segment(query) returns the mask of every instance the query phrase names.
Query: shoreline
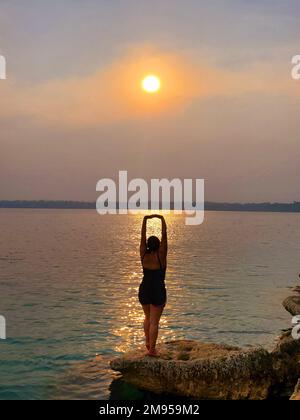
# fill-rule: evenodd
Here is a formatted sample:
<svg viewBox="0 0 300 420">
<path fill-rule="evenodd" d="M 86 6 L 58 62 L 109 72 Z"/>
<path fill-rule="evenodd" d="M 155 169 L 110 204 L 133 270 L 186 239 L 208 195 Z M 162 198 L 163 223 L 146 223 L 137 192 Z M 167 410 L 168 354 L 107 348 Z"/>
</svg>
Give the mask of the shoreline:
<svg viewBox="0 0 300 420">
<path fill-rule="evenodd" d="M 286 203 L 235 203 L 213 202 L 206 201 L 204 205 L 204 211 L 237 212 L 244 212 L 277 213 L 300 213 L 300 202 Z M 29 209 L 76 210 L 96 210 L 96 202 L 53 200 L 0 200 L 0 209 Z M 150 211 L 148 210 L 164 211 L 158 203 L 156 208 L 151 209 L 150 203 L 149 206 L 145 205 L 145 208 L 141 208 L 140 211 Z M 124 205 L 118 202 L 115 210 L 124 209 Z M 170 211 L 174 211 L 174 203 L 171 203 Z M 184 212 L 184 207 L 182 203 L 182 208 Z"/>
<path fill-rule="evenodd" d="M 270 352 L 261 346 L 256 346 L 249 349 L 222 344 L 216 344 L 184 339 L 180 340 L 166 341 L 158 346 L 158 356 L 154 358 L 146 355 L 143 349 L 132 350 L 119 357 L 112 359 L 110 365 L 113 370 L 121 373 L 124 381 L 139 388 L 161 395 L 166 392 L 171 395 L 192 398 L 200 400 L 252 400 L 283 399 L 300 400 L 300 297 L 296 287 L 294 295 L 287 297 L 281 305 L 293 316 L 293 327 L 282 332 L 274 348 Z"/>
</svg>

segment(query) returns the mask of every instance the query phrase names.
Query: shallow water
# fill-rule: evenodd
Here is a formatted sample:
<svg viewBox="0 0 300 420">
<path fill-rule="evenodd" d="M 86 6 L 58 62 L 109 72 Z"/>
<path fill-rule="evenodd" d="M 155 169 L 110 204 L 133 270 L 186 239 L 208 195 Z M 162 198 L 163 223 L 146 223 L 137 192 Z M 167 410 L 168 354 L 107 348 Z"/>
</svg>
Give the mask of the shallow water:
<svg viewBox="0 0 300 420">
<path fill-rule="evenodd" d="M 146 395 L 118 381 L 108 367 L 109 359 L 143 342 L 142 324 L 143 314 L 137 300 L 137 292 L 141 276 L 138 252 L 141 216 L 100 216 L 90 210 L 0 210 L 1 229 L 0 244 L 0 314 L 6 316 L 8 340 L 0 342 L 0 399 L 81 398 L 142 398 Z M 186 338 L 225 343 L 243 346 L 256 345 L 272 346 L 280 329 L 289 327 L 291 319 L 281 306 L 281 301 L 289 292 L 287 288 L 296 284 L 299 268 L 300 214 L 266 213 L 206 212 L 205 223 L 199 226 L 185 226 L 183 216 L 167 215 L 169 230 L 169 266 L 167 275 L 168 303 L 161 323 L 160 340 Z M 158 224 L 152 226 L 149 233 L 158 233 Z"/>
</svg>

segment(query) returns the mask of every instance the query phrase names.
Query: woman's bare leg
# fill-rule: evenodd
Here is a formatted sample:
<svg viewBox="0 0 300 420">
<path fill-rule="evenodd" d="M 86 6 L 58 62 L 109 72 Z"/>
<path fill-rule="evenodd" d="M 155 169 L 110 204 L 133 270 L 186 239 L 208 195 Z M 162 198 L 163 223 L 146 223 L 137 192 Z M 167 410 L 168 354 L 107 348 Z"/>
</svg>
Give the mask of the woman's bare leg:
<svg viewBox="0 0 300 420">
<path fill-rule="evenodd" d="M 149 351 L 150 347 L 150 306 L 149 304 L 147 305 L 142 305 L 144 312 L 145 316 L 144 321 L 144 330 L 145 336 L 146 346 Z"/>
<path fill-rule="evenodd" d="M 149 355 L 153 355 L 152 356 L 156 355 L 156 350 L 155 350 L 157 338 L 158 336 L 159 322 L 164 309 L 164 305 L 158 306 L 151 305 L 150 308 L 150 328 L 149 332 L 150 344 Z"/>
</svg>

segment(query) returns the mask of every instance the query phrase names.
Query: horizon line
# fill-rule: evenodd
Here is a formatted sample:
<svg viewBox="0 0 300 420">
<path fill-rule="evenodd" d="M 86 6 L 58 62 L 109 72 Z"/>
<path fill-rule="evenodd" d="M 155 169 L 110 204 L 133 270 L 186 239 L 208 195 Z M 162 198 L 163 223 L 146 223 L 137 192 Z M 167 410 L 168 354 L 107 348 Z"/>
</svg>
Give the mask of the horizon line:
<svg viewBox="0 0 300 420">
<path fill-rule="evenodd" d="M 48 203 L 46 202 L 53 203 L 80 203 L 93 204 L 97 202 L 95 201 L 87 200 L 59 199 L 0 199 L 0 203 Z M 223 201 L 205 200 L 205 203 L 222 204 L 243 204 L 241 205 L 250 204 L 292 204 L 296 204 L 300 205 L 300 201 L 292 200 L 294 201 Z M 125 204 L 123 202 L 117 201 L 117 203 Z M 175 203 L 175 201 L 171 201 L 171 205 Z M 181 202 L 184 203 L 184 201 Z"/>
<path fill-rule="evenodd" d="M 291 212 L 296 213 L 300 212 L 300 202 L 295 201 L 291 202 L 224 202 L 204 201 L 204 211 L 240 211 L 285 212 Z M 96 210 L 96 201 L 59 200 L 0 200 L 0 209 L 50 209 L 81 210 Z M 170 202 L 170 208 L 162 208 L 161 202 L 154 203 L 154 205 L 149 202 L 147 203 L 140 203 L 140 206 L 135 210 L 146 211 L 165 211 L 174 211 L 174 202 Z M 117 202 L 116 205 L 116 210 L 127 208 L 128 204 Z M 184 202 L 177 202 L 176 205 L 180 204 L 182 212 L 184 209 Z"/>
</svg>

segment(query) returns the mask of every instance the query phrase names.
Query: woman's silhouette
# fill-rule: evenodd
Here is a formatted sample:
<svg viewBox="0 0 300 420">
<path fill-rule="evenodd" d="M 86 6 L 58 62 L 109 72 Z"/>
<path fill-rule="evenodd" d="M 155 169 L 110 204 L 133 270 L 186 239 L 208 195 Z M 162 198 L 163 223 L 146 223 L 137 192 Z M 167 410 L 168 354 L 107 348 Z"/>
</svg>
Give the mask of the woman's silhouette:
<svg viewBox="0 0 300 420">
<path fill-rule="evenodd" d="M 143 220 L 141 236 L 140 253 L 144 276 L 139 288 L 139 300 L 143 308 L 145 314 L 144 325 L 144 329 L 147 349 L 150 356 L 157 356 L 155 348 L 158 334 L 159 323 L 167 298 L 165 283 L 165 278 L 167 263 L 167 253 L 168 249 L 167 238 L 167 227 L 164 217 L 160 215 L 152 215 L 150 216 L 145 216 Z M 152 218 L 159 218 L 162 223 L 162 236 L 161 241 L 155 236 L 150 236 L 147 241 L 146 236 L 147 220 Z"/>
</svg>

